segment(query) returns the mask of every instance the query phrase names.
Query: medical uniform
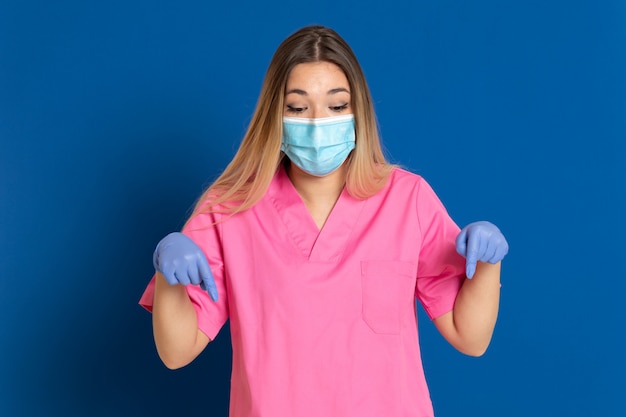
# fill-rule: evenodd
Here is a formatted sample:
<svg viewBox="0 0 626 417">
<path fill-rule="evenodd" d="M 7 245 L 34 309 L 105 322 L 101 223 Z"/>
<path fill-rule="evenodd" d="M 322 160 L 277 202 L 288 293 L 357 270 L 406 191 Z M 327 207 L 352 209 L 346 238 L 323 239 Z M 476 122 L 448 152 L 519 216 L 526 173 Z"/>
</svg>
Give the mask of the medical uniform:
<svg viewBox="0 0 626 417">
<path fill-rule="evenodd" d="M 183 231 L 204 250 L 214 274 L 220 299 L 216 304 L 199 286 L 186 286 L 197 314 L 199 329 L 213 340 L 229 318 L 233 352 L 230 416 L 235 417 L 427 417 L 434 415 L 422 367 L 418 337 L 415 297 L 419 299 L 431 319 L 451 311 L 464 278 L 465 260 L 455 252 L 455 241 L 459 230 L 429 185 L 419 176 L 397 168 L 393 171 L 385 188 L 371 198 L 360 200 L 352 198 L 344 189 L 321 232 L 317 227 L 282 167 L 277 173 L 266 194 L 254 207 L 213 226 L 221 215 L 199 214 L 190 219 Z M 151 310 L 154 288 L 154 277 L 140 300 L 141 305 Z"/>
</svg>

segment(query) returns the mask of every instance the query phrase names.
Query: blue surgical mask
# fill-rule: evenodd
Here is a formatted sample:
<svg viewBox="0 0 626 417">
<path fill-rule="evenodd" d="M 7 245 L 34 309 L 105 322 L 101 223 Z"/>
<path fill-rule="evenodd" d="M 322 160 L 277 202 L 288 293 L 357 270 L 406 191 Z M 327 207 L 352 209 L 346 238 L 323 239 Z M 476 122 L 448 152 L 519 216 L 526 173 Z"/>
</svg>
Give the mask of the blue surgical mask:
<svg viewBox="0 0 626 417">
<path fill-rule="evenodd" d="M 355 146 L 355 131 L 353 114 L 322 118 L 310 118 L 283 117 L 283 133 L 281 149 L 295 165 L 304 171 L 315 176 L 325 176 L 336 170 L 341 166 Z"/>
</svg>

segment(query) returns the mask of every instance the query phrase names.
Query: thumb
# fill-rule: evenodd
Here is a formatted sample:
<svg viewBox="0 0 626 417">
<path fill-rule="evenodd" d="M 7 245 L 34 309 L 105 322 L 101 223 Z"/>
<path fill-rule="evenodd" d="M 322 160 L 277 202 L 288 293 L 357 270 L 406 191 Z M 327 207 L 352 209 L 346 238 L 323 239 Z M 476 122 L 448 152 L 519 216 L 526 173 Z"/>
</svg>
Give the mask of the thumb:
<svg viewBox="0 0 626 417">
<path fill-rule="evenodd" d="M 465 228 L 461 230 L 461 232 L 457 235 L 456 242 L 456 250 L 458 254 L 464 257 L 466 257 L 467 242 L 467 228 Z"/>
</svg>

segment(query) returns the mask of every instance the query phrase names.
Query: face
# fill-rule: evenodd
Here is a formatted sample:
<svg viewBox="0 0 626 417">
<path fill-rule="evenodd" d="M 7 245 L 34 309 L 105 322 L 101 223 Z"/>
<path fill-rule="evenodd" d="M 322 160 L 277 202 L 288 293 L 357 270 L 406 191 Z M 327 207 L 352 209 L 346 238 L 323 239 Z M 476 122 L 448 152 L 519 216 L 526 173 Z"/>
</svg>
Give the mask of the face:
<svg viewBox="0 0 626 417">
<path fill-rule="evenodd" d="M 350 89 L 348 81 L 344 73 L 337 65 L 327 62 L 316 62 L 312 63 L 304 63 L 296 65 L 291 71 L 288 78 L 286 87 L 284 116 L 308 118 L 321 118 L 348 114 L 352 114 Z"/>
</svg>

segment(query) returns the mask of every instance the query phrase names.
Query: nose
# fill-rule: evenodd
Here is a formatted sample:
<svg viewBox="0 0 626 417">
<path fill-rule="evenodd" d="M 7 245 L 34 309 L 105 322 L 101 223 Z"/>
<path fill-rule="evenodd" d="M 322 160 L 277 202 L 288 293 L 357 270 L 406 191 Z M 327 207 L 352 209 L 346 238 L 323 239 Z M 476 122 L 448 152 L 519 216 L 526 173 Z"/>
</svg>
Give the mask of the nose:
<svg viewBox="0 0 626 417">
<path fill-rule="evenodd" d="M 312 107 L 311 112 L 311 118 L 321 118 L 328 117 L 328 115 L 325 107 L 323 106 L 316 105 Z"/>
</svg>

